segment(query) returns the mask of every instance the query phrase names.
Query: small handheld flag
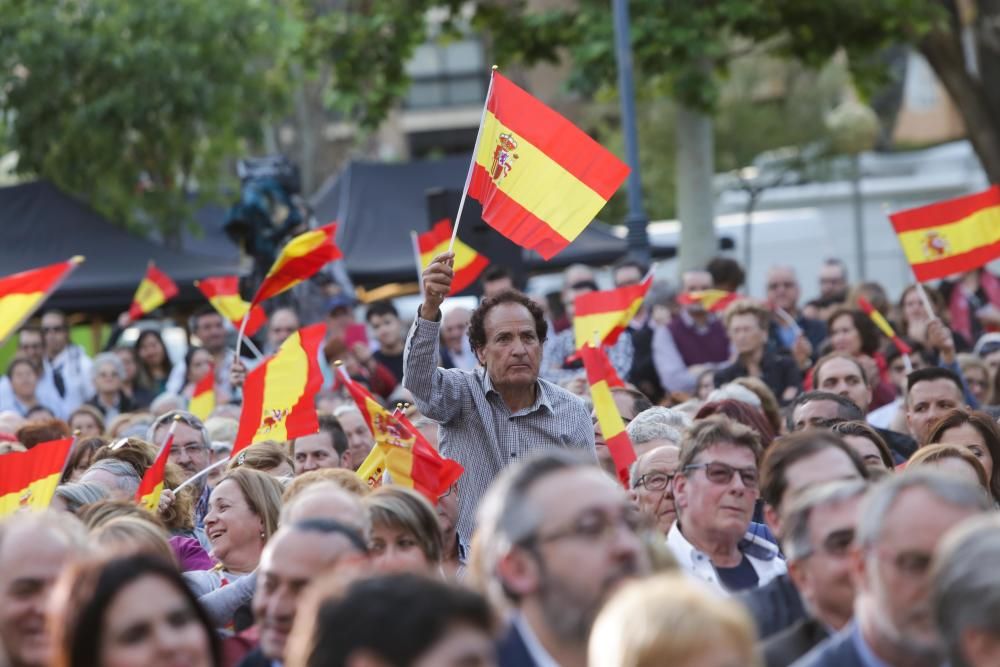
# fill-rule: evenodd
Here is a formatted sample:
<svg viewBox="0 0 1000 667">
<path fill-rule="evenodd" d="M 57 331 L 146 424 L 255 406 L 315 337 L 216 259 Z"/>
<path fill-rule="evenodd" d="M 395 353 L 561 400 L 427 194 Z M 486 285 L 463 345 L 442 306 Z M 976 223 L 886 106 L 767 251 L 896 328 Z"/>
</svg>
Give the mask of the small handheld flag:
<svg viewBox="0 0 1000 667">
<path fill-rule="evenodd" d="M 450 294 L 455 295 L 471 286 L 489 263 L 488 259 L 457 238 L 453 248 L 455 255 L 453 268 L 454 272 Z M 437 221 L 430 231 L 418 235 L 418 248 L 420 256 L 421 269 L 426 268 L 436 256 L 448 250 L 448 246 L 453 232 L 451 221 L 447 219 Z"/>
<path fill-rule="evenodd" d="M 78 256 L 67 261 L 10 275 L 0 279 L 0 342 L 4 341 L 10 334 L 18 329 L 45 301 L 84 259 Z"/>
<path fill-rule="evenodd" d="M 652 273 L 640 283 L 610 290 L 589 292 L 578 296 L 574 302 L 574 316 L 573 321 L 576 344 L 578 349 L 597 339 L 599 345 L 613 345 L 638 312 L 653 282 Z"/>
<path fill-rule="evenodd" d="M 863 296 L 859 295 L 857 300 L 860 309 L 867 315 L 883 334 L 891 340 L 902 354 L 907 355 L 912 354 L 912 348 L 898 336 L 884 316 Z"/>
<path fill-rule="evenodd" d="M 614 462 L 619 479 L 628 489 L 629 467 L 636 459 L 636 455 L 613 397 L 609 378 L 616 377 L 612 365 L 603 351 L 591 345 L 587 345 L 579 350 L 585 365 L 587 379 L 590 386 L 593 404 L 604 439 Z"/>
<path fill-rule="evenodd" d="M 214 366 L 195 386 L 190 400 L 188 406 L 188 411 L 196 416 L 203 421 L 207 419 L 216 406 L 215 379 Z"/>
<path fill-rule="evenodd" d="M 308 231 L 295 237 L 285 245 L 252 299 L 251 305 L 256 305 L 291 288 L 314 275 L 329 262 L 342 257 L 342 253 L 334 242 L 337 226 L 336 222 Z"/>
<path fill-rule="evenodd" d="M 146 471 L 135 494 L 135 501 L 153 514 L 157 512 L 164 485 L 165 467 L 168 461 L 174 438 L 174 432 L 180 416 L 174 418 L 165 441 L 152 465 Z"/>
<path fill-rule="evenodd" d="M 137 289 L 128 313 L 130 320 L 134 321 L 151 312 L 178 294 L 177 285 L 164 273 L 158 269 L 150 262 L 146 274 Z"/>
<path fill-rule="evenodd" d="M 48 507 L 58 485 L 66 462 L 74 442 L 74 437 L 37 444 L 26 452 L 16 452 L 5 454 L 0 458 L 0 517 L 7 516 L 22 508 L 41 510 Z"/>
<path fill-rule="evenodd" d="M 244 317 L 250 312 L 249 320 L 245 332 L 247 336 L 252 336 L 267 322 L 267 316 L 262 307 L 256 304 L 251 310 L 250 304 L 242 299 L 239 290 L 239 279 L 235 276 L 221 276 L 206 278 L 195 282 L 195 286 L 203 293 L 215 310 L 232 323 L 234 327 L 239 328 Z"/>
<path fill-rule="evenodd" d="M 734 301 L 741 298 L 739 294 L 723 290 L 713 289 L 708 290 L 694 291 L 681 293 L 677 298 L 677 303 L 681 305 L 692 305 L 699 304 L 704 308 L 710 312 L 722 312 Z"/>
</svg>

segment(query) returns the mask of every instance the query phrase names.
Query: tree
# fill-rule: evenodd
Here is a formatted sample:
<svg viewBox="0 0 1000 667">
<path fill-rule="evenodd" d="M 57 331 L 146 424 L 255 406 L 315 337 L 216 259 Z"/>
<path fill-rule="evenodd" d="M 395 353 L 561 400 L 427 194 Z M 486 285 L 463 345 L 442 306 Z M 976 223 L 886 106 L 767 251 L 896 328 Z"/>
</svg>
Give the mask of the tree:
<svg viewBox="0 0 1000 667">
<path fill-rule="evenodd" d="M 216 185 L 227 177 L 223 159 L 241 152 L 258 137 L 262 121 L 284 108 L 281 76 L 275 65 L 283 61 L 285 29 L 281 15 L 270 3 L 236 0 L 144 2 L 125 0 L 89 0 L 80 3 L 55 0 L 0 0 L 0 21 L 6 33 L 0 44 L 0 107 L 7 121 L 7 149 L 17 151 L 19 173 L 47 179 L 81 198 L 110 219 L 139 229 L 158 228 L 168 240 L 176 240 L 193 203 L 188 195 L 195 183 L 202 192 L 215 192 Z"/>
</svg>

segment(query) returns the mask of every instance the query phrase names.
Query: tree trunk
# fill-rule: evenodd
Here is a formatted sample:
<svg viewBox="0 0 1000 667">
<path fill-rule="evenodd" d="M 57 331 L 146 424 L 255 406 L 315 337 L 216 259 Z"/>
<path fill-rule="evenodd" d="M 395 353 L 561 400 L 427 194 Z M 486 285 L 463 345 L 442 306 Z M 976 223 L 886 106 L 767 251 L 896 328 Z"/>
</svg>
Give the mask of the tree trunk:
<svg viewBox="0 0 1000 667">
<path fill-rule="evenodd" d="M 978 81 L 967 69 L 961 43 L 957 34 L 939 28 L 929 33 L 919 44 L 919 49 L 932 67 L 958 109 L 966 126 L 968 137 L 990 182 L 1000 183 L 1000 118 L 991 111 L 988 97 L 985 92 L 985 86 L 997 84 L 986 79 Z"/>
<path fill-rule="evenodd" d="M 677 143 L 676 163 L 677 211 L 681 225 L 680 244 L 678 252 L 680 272 L 704 268 L 710 258 L 715 254 L 717 247 L 714 226 L 714 145 L 713 122 L 710 116 L 678 103 L 676 121 Z"/>
</svg>

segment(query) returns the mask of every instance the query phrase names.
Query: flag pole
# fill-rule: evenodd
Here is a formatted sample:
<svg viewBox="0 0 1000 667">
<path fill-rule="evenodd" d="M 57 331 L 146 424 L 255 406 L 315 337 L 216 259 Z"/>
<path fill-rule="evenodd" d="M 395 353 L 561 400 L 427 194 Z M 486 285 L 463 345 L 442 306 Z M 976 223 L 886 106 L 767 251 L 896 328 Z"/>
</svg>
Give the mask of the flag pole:
<svg viewBox="0 0 1000 667">
<path fill-rule="evenodd" d="M 179 492 L 186 487 L 194 483 L 212 471 L 228 463 L 229 459 L 225 458 L 210 465 L 183 482 L 173 490 L 175 494 Z"/>
<path fill-rule="evenodd" d="M 417 232 L 411 229 L 410 234 L 411 242 L 415 260 L 418 283 L 421 295 L 422 303 L 425 299 L 424 289 L 422 279 L 422 270 L 423 270 L 420 251 L 419 248 L 419 241 Z"/>
<path fill-rule="evenodd" d="M 924 288 L 922 283 L 918 280 L 916 283 L 916 288 L 920 298 L 927 313 L 929 320 L 936 319 L 936 315 L 929 297 Z"/>
<path fill-rule="evenodd" d="M 247 347 L 250 351 L 255 357 L 258 361 L 262 359 L 264 355 L 261 351 L 252 340 L 252 339 L 246 336 L 244 340 Z"/>
<path fill-rule="evenodd" d="M 251 312 L 253 308 L 253 303 L 242 319 L 236 344 L 235 356 L 235 360 L 239 361 L 242 344 Z"/>
<path fill-rule="evenodd" d="M 483 108 L 480 125 L 477 134 L 471 159 L 470 164 L 455 220 L 452 234 L 448 249 L 450 253 L 453 249 L 461 219 L 474 168 L 476 164 L 483 128 L 493 87 L 494 76 L 499 67 L 493 65 L 491 69 L 490 80 Z"/>
</svg>

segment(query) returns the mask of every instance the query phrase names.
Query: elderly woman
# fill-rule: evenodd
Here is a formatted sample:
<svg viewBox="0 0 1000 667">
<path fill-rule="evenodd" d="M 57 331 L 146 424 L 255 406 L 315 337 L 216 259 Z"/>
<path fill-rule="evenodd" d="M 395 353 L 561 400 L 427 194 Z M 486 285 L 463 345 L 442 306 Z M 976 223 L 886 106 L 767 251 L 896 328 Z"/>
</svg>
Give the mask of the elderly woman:
<svg viewBox="0 0 1000 667">
<path fill-rule="evenodd" d="M 13 412 L 25 419 L 30 410 L 35 407 L 41 405 L 36 394 L 37 387 L 40 377 L 39 372 L 27 358 L 15 358 L 8 367 L 7 373 L 12 391 L 10 396 L 0 397 L 0 410 Z"/>
<path fill-rule="evenodd" d="M 443 549 L 441 532 L 435 510 L 423 496 L 408 489 L 394 486 L 386 486 L 378 489 L 364 498 L 362 502 L 369 512 L 372 523 L 370 546 L 373 568 L 381 573 L 406 572 L 421 574 L 439 575 Z"/>
<path fill-rule="evenodd" d="M 113 353 L 102 353 L 95 358 L 91 371 L 91 376 L 95 389 L 95 395 L 86 402 L 100 411 L 106 421 L 110 421 L 120 414 L 134 410 L 135 406 L 123 389 L 126 376 L 125 368 L 119 357 Z"/>
</svg>

